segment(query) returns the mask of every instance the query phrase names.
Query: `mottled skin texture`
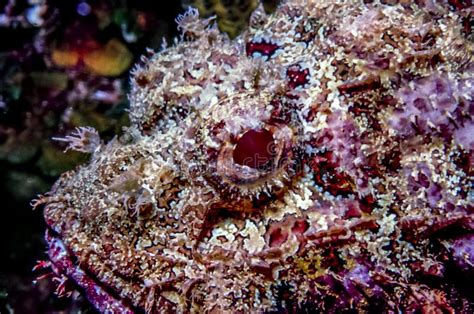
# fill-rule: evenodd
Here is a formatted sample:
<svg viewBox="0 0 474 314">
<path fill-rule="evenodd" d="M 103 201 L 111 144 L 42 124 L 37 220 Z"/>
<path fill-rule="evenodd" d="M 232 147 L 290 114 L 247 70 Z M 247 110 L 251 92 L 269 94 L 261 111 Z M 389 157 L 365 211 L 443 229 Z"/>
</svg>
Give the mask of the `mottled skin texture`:
<svg viewBox="0 0 474 314">
<path fill-rule="evenodd" d="M 99 311 L 196 312 L 262 312 L 316 309 L 323 311 L 357 310 L 363 311 L 470 310 L 467 298 L 454 286 L 429 283 L 445 280 L 447 265 L 466 275 L 473 275 L 472 236 L 472 135 L 473 89 L 472 44 L 460 19 L 470 8 L 451 13 L 446 6 L 425 2 L 425 6 L 364 4 L 359 0 L 337 5 L 329 1 L 292 1 L 283 2 L 275 14 L 268 17 L 260 8 L 252 15 L 249 30 L 231 42 L 207 20 L 199 20 L 192 10 L 178 19 L 183 39 L 140 63 L 133 72 L 130 98 L 132 127 L 121 137 L 96 147 L 89 164 L 64 174 L 40 203 L 46 203 L 44 214 L 49 227 L 47 238 L 53 271 L 76 281 Z M 236 150 L 240 140 L 261 153 L 260 145 L 272 146 L 259 168 L 243 164 L 242 160 L 252 149 Z M 248 156 L 251 162 L 262 156 Z"/>
</svg>

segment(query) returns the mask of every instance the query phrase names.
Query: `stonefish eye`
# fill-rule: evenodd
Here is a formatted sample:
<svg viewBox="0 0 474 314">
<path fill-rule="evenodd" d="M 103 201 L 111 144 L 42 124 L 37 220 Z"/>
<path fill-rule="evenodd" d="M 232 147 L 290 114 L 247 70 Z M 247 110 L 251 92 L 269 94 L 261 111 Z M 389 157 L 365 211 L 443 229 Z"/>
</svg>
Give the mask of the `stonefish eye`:
<svg viewBox="0 0 474 314">
<path fill-rule="evenodd" d="M 275 155 L 275 140 L 272 133 L 266 129 L 256 130 L 251 129 L 247 131 L 239 137 L 233 151 L 233 158 L 234 162 L 240 165 L 250 167 L 258 170 L 270 167 L 273 163 Z"/>
<path fill-rule="evenodd" d="M 291 186 L 291 182 L 301 169 L 298 153 L 299 149 L 299 124 L 295 121 L 275 121 L 273 115 L 276 109 L 271 95 L 241 95 L 233 97 L 211 107 L 201 115 L 199 126 L 190 126 L 190 138 L 183 142 L 194 144 L 186 146 L 186 156 L 190 157 L 183 165 L 188 173 L 188 178 L 198 184 L 206 184 L 212 187 L 220 196 L 221 200 L 235 203 L 241 200 L 251 201 L 257 199 L 262 195 L 273 195 Z M 282 108 L 277 108 L 280 113 Z"/>
</svg>

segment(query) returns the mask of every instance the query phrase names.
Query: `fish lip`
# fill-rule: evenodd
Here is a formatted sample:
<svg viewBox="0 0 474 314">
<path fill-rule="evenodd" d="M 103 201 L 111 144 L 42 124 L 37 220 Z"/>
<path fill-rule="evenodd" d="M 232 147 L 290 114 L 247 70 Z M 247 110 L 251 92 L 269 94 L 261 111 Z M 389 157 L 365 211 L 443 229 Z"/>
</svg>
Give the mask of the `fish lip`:
<svg viewBox="0 0 474 314">
<path fill-rule="evenodd" d="M 102 313 L 119 313 L 132 314 L 137 312 L 129 300 L 122 298 L 104 283 L 101 282 L 88 271 L 75 262 L 74 256 L 70 253 L 66 245 L 57 233 L 48 228 L 45 233 L 45 238 L 48 248 L 47 253 L 52 264 L 51 267 L 54 273 L 59 276 L 65 276 L 72 281 L 79 290 L 81 290 L 93 307 Z"/>
</svg>

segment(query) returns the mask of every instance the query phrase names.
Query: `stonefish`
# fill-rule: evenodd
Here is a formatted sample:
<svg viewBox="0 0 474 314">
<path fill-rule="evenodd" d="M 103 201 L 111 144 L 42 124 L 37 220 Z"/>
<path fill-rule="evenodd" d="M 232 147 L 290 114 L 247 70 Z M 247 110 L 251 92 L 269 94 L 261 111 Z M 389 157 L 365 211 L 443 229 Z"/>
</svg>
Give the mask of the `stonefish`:
<svg viewBox="0 0 474 314">
<path fill-rule="evenodd" d="M 260 6 L 251 16 L 248 30 L 232 41 L 218 31 L 211 19 L 201 19 L 193 8 L 176 19 L 182 35 L 173 45 L 143 59 L 132 72 L 130 100 L 131 125 L 124 134 L 104 144 L 93 129 L 84 127 L 63 139 L 73 149 L 91 153 L 90 163 L 62 175 L 49 193 L 38 198 L 33 205 L 44 204 L 49 263 L 60 282 L 59 293 L 64 292 L 65 280 L 73 281 L 95 307 L 102 313 L 152 312 L 341 312 L 472 312 L 472 287 L 452 278 L 473 278 L 474 248 L 473 198 L 474 90 L 473 43 L 471 29 L 472 7 L 429 0 L 386 5 L 377 1 L 312 1 L 295 0 L 282 2 L 274 14 L 268 16 Z"/>
</svg>

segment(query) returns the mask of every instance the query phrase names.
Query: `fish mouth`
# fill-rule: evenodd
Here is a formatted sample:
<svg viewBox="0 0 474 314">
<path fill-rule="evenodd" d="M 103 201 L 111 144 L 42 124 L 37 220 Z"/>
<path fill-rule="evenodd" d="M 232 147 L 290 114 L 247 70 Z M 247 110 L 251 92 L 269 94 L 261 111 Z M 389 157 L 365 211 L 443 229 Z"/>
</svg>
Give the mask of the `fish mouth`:
<svg viewBox="0 0 474 314">
<path fill-rule="evenodd" d="M 48 228 L 45 234 L 45 238 L 48 248 L 47 253 L 51 262 L 51 268 L 56 275 L 60 277 L 64 276 L 74 282 L 75 286 L 81 290 L 88 300 L 99 312 L 132 314 L 137 312 L 129 300 L 121 298 L 119 294 L 105 284 L 101 282 L 88 270 L 84 268 L 75 260 L 74 256 L 70 253 L 65 244 L 58 234 Z"/>
</svg>

